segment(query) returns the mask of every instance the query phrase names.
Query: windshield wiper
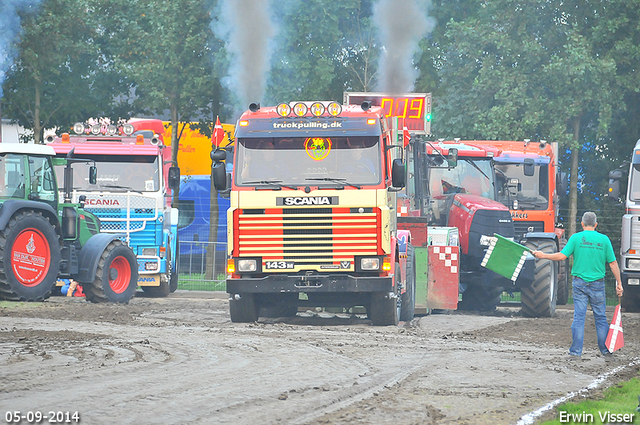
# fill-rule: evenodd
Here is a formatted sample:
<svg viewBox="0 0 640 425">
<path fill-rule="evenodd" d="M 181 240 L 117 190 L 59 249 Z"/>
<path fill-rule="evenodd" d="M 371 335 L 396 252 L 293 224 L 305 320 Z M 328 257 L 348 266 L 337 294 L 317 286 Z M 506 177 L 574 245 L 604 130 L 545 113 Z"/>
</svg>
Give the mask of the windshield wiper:
<svg viewBox="0 0 640 425">
<path fill-rule="evenodd" d="M 347 182 L 346 179 L 342 178 L 331 178 L 326 177 L 322 178 L 307 178 L 304 180 L 309 181 L 328 181 L 337 183 L 353 187 L 357 189 L 361 189 L 362 186 Z"/>
<path fill-rule="evenodd" d="M 272 185 L 278 187 L 280 190 L 283 186 L 284 187 L 294 190 L 298 190 L 298 187 L 294 186 L 285 185 L 281 184 L 283 180 L 262 180 L 258 181 L 253 181 L 243 182 L 243 184 L 252 185 Z"/>
<path fill-rule="evenodd" d="M 102 185 L 100 186 L 106 188 L 110 188 L 123 189 L 128 190 L 133 192 L 142 194 L 142 192 L 138 190 L 133 189 L 133 188 L 128 186 L 114 185 Z"/>
<path fill-rule="evenodd" d="M 465 163 L 466 162 L 470 164 L 478 171 L 488 180 L 491 182 L 492 186 L 494 186 L 494 182 L 492 182 L 492 179 L 473 161 L 465 159 Z"/>
</svg>

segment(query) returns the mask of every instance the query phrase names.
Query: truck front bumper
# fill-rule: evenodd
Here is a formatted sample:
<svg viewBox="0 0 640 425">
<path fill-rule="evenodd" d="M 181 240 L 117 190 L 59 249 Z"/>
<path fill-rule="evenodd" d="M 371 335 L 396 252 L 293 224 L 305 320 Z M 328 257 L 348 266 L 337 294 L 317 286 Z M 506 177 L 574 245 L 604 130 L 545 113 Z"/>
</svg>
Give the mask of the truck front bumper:
<svg viewBox="0 0 640 425">
<path fill-rule="evenodd" d="M 640 272 L 621 271 L 621 277 L 623 288 L 625 293 L 634 294 L 640 294 Z"/>
<path fill-rule="evenodd" d="M 329 293 L 351 293 L 374 292 L 388 292 L 393 291 L 392 277 L 357 277 L 349 275 L 330 275 L 312 275 L 308 276 L 294 275 L 273 275 L 257 278 L 227 278 L 226 283 L 226 291 L 231 294 L 252 293 L 281 293 L 285 292 L 306 293 L 314 292 Z"/>
</svg>

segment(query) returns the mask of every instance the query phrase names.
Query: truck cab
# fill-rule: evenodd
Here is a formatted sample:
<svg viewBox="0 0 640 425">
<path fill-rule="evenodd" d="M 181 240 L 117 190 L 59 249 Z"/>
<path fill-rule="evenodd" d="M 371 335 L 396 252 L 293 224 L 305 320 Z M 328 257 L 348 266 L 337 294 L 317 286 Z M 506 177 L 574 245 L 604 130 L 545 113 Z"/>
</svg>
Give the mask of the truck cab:
<svg viewBox="0 0 640 425">
<path fill-rule="evenodd" d="M 398 231 L 396 224 L 396 193 L 404 184 L 404 164 L 400 161 L 401 147 L 393 146 L 390 129 L 380 107 L 372 107 L 367 101 L 361 105 L 341 105 L 336 102 L 293 102 L 263 108 L 253 103 L 236 124 L 235 153 L 228 214 L 228 265 L 227 290 L 230 294 L 231 321 L 254 321 L 265 312 L 277 310 L 279 314 L 294 315 L 299 305 L 342 307 L 365 306 L 374 325 L 394 324 L 413 315 L 413 267 L 399 251 L 399 239 L 410 242 L 409 232 Z M 225 168 L 219 151 L 212 153 L 214 180 L 217 190 L 227 189 Z"/>
<path fill-rule="evenodd" d="M 72 200 L 76 201 L 83 197 L 86 210 L 96 215 L 100 220 L 100 231 L 104 233 L 125 234 L 124 241 L 134 250 L 138 261 L 139 285 L 144 291 L 156 296 L 166 296 L 177 287 L 176 255 L 178 210 L 170 206 L 171 189 L 179 186 L 179 171 L 170 165 L 170 151 L 164 148 L 161 138 L 156 135 L 134 134 L 134 127 L 128 123 L 118 127 L 114 125 L 76 123 L 73 135 L 65 133 L 58 137 L 51 137 L 47 141 L 59 157 L 75 156 L 90 159 L 97 169 L 98 175 L 97 181 L 93 183 L 88 180 L 83 172 L 76 173 L 71 194 Z M 62 179 L 62 167 L 56 167 L 56 173 Z"/>
</svg>

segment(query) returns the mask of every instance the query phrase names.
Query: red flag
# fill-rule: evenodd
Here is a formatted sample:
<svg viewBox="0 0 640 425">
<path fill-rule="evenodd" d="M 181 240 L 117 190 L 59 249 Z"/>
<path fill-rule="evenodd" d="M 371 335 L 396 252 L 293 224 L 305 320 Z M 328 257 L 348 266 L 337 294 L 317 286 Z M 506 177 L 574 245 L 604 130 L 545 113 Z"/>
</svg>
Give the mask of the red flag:
<svg viewBox="0 0 640 425">
<path fill-rule="evenodd" d="M 615 309 L 614 314 L 608 335 L 605 344 L 609 351 L 612 353 L 624 346 L 624 340 L 622 327 L 621 322 L 620 305 L 619 303 Z"/>
<path fill-rule="evenodd" d="M 217 147 L 219 147 L 222 142 L 224 138 L 225 134 L 224 130 L 220 122 L 219 117 L 217 117 L 217 120 L 214 129 L 212 141 L 212 144 L 216 146 Z"/>
<path fill-rule="evenodd" d="M 403 127 L 403 139 L 404 143 L 403 145 L 404 147 L 408 146 L 409 142 L 410 142 L 411 136 L 408 129 L 405 124 Z"/>
</svg>

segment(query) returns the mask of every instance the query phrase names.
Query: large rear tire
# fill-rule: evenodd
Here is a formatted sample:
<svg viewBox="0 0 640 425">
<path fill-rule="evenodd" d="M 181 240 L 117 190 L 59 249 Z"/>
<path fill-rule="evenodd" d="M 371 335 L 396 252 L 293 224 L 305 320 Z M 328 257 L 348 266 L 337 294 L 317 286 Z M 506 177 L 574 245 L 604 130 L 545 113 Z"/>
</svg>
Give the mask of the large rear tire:
<svg viewBox="0 0 640 425">
<path fill-rule="evenodd" d="M 494 311 L 501 300 L 503 289 L 499 287 L 488 286 L 484 285 L 469 285 L 462 294 L 462 299 L 458 304 L 458 308 L 461 310 L 470 310 L 486 312 Z"/>
<path fill-rule="evenodd" d="M 229 304 L 231 321 L 235 323 L 245 323 L 257 321 L 259 316 L 259 306 L 254 293 L 246 293 L 242 294 L 230 294 Z"/>
<path fill-rule="evenodd" d="M 407 244 L 406 275 L 406 283 L 405 281 L 406 291 L 401 296 L 401 311 L 399 320 L 407 322 L 412 320 L 414 316 L 415 310 L 416 282 L 415 252 L 413 247 L 411 244 Z"/>
<path fill-rule="evenodd" d="M 83 284 L 83 289 L 86 296 L 87 300 L 96 303 L 106 302 L 121 303 L 127 303 L 135 294 L 137 288 L 138 274 L 138 265 L 136 257 L 132 250 L 120 240 L 113 240 L 104 250 L 99 261 L 94 281 L 89 284 Z"/>
<path fill-rule="evenodd" d="M 56 282 L 60 267 L 61 253 L 58 236 L 51 222 L 39 212 L 31 210 L 24 210 L 15 214 L 9 221 L 6 227 L 0 231 L 0 299 L 19 301 L 41 301 L 49 297 Z"/>
<path fill-rule="evenodd" d="M 570 271 L 569 258 L 565 259 L 565 260 L 558 262 L 558 285 L 556 305 L 566 305 L 568 301 L 569 297 L 570 290 L 572 285 L 572 280 L 570 276 Z M 561 239 L 559 248 L 560 252 L 566 245 L 566 239 Z"/>
<path fill-rule="evenodd" d="M 526 317 L 554 317 L 555 313 L 557 296 L 557 265 L 554 261 L 546 259 L 536 259 L 535 266 L 535 275 L 534 280 L 531 286 L 526 288 L 522 288 L 521 292 L 522 314 Z M 557 253 L 555 241 L 545 239 L 539 240 L 532 239 L 524 243 L 526 247 L 548 253 Z"/>
</svg>

